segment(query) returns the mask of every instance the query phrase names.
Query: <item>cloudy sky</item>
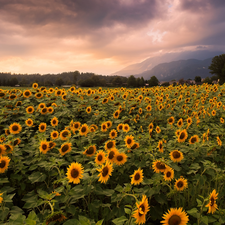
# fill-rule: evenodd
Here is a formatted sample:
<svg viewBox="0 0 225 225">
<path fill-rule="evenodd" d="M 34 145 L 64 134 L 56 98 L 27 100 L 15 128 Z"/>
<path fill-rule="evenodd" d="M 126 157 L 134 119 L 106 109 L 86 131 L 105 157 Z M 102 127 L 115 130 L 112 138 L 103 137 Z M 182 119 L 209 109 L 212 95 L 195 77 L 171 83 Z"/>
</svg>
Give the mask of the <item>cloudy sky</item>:
<svg viewBox="0 0 225 225">
<path fill-rule="evenodd" d="M 0 0 L 0 72 L 25 73 L 38 73 L 42 74 L 51 73 L 58 73 L 78 70 L 82 72 L 92 72 L 105 75 L 115 72 L 133 63 L 141 62 L 147 58 L 168 52 L 173 52 L 200 49 L 225 50 L 224 38 L 225 34 L 225 0 L 219 0 L 97 0 Z"/>
</svg>

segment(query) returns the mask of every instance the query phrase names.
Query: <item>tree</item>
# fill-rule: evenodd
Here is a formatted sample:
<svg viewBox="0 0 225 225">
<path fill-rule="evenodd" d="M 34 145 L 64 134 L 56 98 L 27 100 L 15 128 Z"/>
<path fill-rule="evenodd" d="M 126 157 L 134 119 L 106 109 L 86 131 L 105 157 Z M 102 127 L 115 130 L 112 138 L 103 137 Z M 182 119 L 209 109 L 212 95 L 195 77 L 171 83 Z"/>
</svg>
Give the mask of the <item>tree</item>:
<svg viewBox="0 0 225 225">
<path fill-rule="evenodd" d="M 113 85 L 116 86 L 121 86 L 122 85 L 122 81 L 121 77 L 117 76 L 112 80 Z"/>
<path fill-rule="evenodd" d="M 58 78 L 55 82 L 56 85 L 59 86 L 65 85 L 64 84 L 64 80 L 63 82 L 62 78 Z"/>
<path fill-rule="evenodd" d="M 221 54 L 223 55 L 216 56 L 212 59 L 212 63 L 211 64 L 208 68 L 209 69 L 211 74 L 214 74 L 218 76 L 218 79 L 221 81 L 218 83 L 222 84 L 225 83 L 225 54 Z"/>
<path fill-rule="evenodd" d="M 12 78 L 11 78 L 9 82 L 10 86 L 14 86 L 18 84 L 18 81 L 16 77 Z"/>
<path fill-rule="evenodd" d="M 136 79 L 132 74 L 128 79 L 128 81 L 127 82 L 129 87 L 135 87 L 136 85 Z"/>
<path fill-rule="evenodd" d="M 195 76 L 195 79 L 194 79 L 196 83 L 201 82 L 201 77 L 199 76 Z"/>
<path fill-rule="evenodd" d="M 203 82 L 204 83 L 212 84 L 212 80 L 208 77 L 206 77 Z"/>
<path fill-rule="evenodd" d="M 155 76 L 153 76 L 149 79 L 151 80 L 148 80 L 149 87 L 158 86 L 159 81 L 158 80 Z"/>
<path fill-rule="evenodd" d="M 141 77 L 140 86 L 143 87 L 145 86 L 145 81 L 143 77 Z"/>
<path fill-rule="evenodd" d="M 79 71 L 75 71 L 73 75 L 73 81 L 76 86 L 78 79 L 80 75 L 80 72 Z"/>
</svg>

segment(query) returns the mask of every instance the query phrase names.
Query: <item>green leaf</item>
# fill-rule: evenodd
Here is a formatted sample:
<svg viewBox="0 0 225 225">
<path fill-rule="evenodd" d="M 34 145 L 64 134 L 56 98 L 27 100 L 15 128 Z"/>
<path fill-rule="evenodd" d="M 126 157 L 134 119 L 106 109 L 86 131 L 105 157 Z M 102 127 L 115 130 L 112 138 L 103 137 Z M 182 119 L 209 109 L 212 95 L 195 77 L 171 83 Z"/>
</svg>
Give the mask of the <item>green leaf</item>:
<svg viewBox="0 0 225 225">
<path fill-rule="evenodd" d="M 80 222 L 76 219 L 69 219 L 71 220 L 67 220 L 64 224 L 63 222 L 63 225 L 76 225 L 74 224 L 79 225 L 80 225 Z"/>
<path fill-rule="evenodd" d="M 124 216 L 122 216 L 113 220 L 112 221 L 113 223 L 117 225 L 122 225 L 125 221 L 129 220 Z"/>
<path fill-rule="evenodd" d="M 102 224 L 104 220 L 105 219 L 103 219 L 99 221 L 95 224 L 98 225 L 102 225 Z"/>
<path fill-rule="evenodd" d="M 125 208 L 124 209 L 125 213 L 130 215 L 131 213 L 131 209 Z"/>
<path fill-rule="evenodd" d="M 28 179 L 33 183 L 39 182 L 43 182 L 46 178 L 46 175 L 40 172 L 33 172 L 29 177 L 28 175 Z"/>
<path fill-rule="evenodd" d="M 79 216 L 81 215 L 77 216 L 79 217 L 79 221 L 81 225 L 91 225 L 90 220 L 87 218 L 83 216 Z"/>
<path fill-rule="evenodd" d="M 201 219 L 204 224 L 208 225 L 208 217 L 207 216 L 203 216 Z"/>
<path fill-rule="evenodd" d="M 8 183 L 8 181 L 9 183 L 8 178 L 0 178 L 0 184 Z"/>
<path fill-rule="evenodd" d="M 187 213 L 196 218 L 199 218 L 200 217 L 200 213 L 199 215 L 197 208 L 192 208 L 192 209 L 187 211 Z"/>
</svg>

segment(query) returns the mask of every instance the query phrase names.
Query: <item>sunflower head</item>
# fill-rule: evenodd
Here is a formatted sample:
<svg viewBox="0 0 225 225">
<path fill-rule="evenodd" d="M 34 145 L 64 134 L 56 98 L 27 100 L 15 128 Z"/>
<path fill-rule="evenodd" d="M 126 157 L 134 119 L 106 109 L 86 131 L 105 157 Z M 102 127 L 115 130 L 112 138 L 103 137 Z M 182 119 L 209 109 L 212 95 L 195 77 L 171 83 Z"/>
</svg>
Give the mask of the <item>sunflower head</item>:
<svg viewBox="0 0 225 225">
<path fill-rule="evenodd" d="M 71 149 L 72 144 L 67 142 L 62 144 L 60 149 L 59 150 L 60 154 L 63 156 L 67 153 L 71 151 L 72 147 Z"/>
<path fill-rule="evenodd" d="M 110 150 L 113 148 L 115 148 L 116 144 L 115 140 L 110 140 L 106 142 L 105 145 L 105 149 L 109 151 Z"/>
<path fill-rule="evenodd" d="M 186 178 L 185 180 L 182 176 L 180 178 L 176 180 L 175 185 L 175 189 L 178 191 L 182 191 L 188 187 L 188 183 Z"/>
<path fill-rule="evenodd" d="M 98 165 L 103 165 L 101 164 L 105 163 L 106 157 L 105 158 L 105 154 L 102 150 L 100 151 L 96 154 L 95 161 Z"/>
<path fill-rule="evenodd" d="M 154 172 L 159 173 L 160 172 L 164 172 L 166 169 L 166 164 L 163 162 L 159 160 L 155 160 L 157 161 L 154 161 L 152 165 Z"/>
<path fill-rule="evenodd" d="M 164 172 L 164 180 L 167 181 L 171 181 L 174 177 L 174 171 L 171 167 L 167 166 L 165 171 Z"/>
<path fill-rule="evenodd" d="M 94 145 L 90 146 L 82 153 L 90 157 L 94 155 L 96 151 L 96 146 Z"/>
<path fill-rule="evenodd" d="M 86 136 L 88 132 L 89 131 L 88 126 L 87 124 L 83 124 L 80 128 L 79 133 L 81 136 Z"/>
<path fill-rule="evenodd" d="M 114 129 L 110 131 L 109 135 L 111 139 L 113 139 L 117 137 L 117 131 Z"/>
<path fill-rule="evenodd" d="M 22 129 L 21 125 L 18 123 L 14 123 L 9 126 L 9 130 L 11 134 L 16 134 L 20 133 L 20 132 Z"/>
<path fill-rule="evenodd" d="M 114 157 L 114 161 L 118 166 L 119 164 L 119 166 L 124 164 L 127 160 L 127 155 L 125 153 L 121 153 L 117 152 Z"/>
<path fill-rule="evenodd" d="M 107 162 L 106 163 L 105 165 L 101 165 L 103 166 L 99 169 L 97 169 L 100 173 L 98 174 L 99 178 L 98 182 L 99 181 L 102 183 L 106 183 L 111 175 L 112 175 L 113 167 L 111 163 Z"/>
<path fill-rule="evenodd" d="M 0 173 L 4 173 L 8 168 L 9 163 L 10 161 L 9 157 L 5 156 L 2 157 L 1 155 L 0 160 Z"/>
<path fill-rule="evenodd" d="M 216 210 L 217 208 L 218 210 L 218 207 L 216 203 L 216 199 L 218 198 L 217 195 L 218 197 L 218 192 L 217 194 L 215 188 L 211 193 L 209 197 L 209 203 L 205 206 L 208 207 L 209 207 L 208 213 L 212 213 L 213 214 Z"/>
<path fill-rule="evenodd" d="M 47 124 L 42 122 L 42 123 L 39 124 L 39 132 L 43 132 L 42 133 L 46 131 L 47 125 Z"/>
<path fill-rule="evenodd" d="M 69 167 L 68 169 L 67 167 L 67 177 L 69 180 L 69 182 L 73 182 L 74 184 L 78 184 L 80 183 L 80 179 L 84 178 L 83 177 L 83 175 L 82 175 L 84 171 L 83 168 L 83 166 L 79 163 L 75 162 L 77 163 L 73 162 Z"/>
<path fill-rule="evenodd" d="M 143 181 L 143 176 L 144 178 L 143 173 L 143 169 L 142 171 L 139 167 L 139 169 L 134 171 L 134 172 L 131 176 L 131 184 L 138 185 Z"/>
</svg>

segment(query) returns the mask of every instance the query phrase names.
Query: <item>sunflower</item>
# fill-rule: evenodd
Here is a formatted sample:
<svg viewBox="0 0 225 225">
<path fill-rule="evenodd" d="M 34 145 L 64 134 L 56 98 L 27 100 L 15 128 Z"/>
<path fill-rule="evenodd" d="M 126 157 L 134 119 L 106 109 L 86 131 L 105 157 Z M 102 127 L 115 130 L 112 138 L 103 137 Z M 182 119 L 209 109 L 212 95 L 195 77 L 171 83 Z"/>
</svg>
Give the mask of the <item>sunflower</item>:
<svg viewBox="0 0 225 225">
<path fill-rule="evenodd" d="M 16 106 L 21 106 L 22 105 L 22 101 L 18 101 L 16 104 Z"/>
<path fill-rule="evenodd" d="M 123 124 L 122 123 L 117 126 L 117 131 L 121 131 L 123 128 Z"/>
<path fill-rule="evenodd" d="M 62 95 L 62 91 L 59 89 L 55 91 L 55 96 L 61 96 Z"/>
<path fill-rule="evenodd" d="M 131 134 L 130 136 L 126 136 L 124 140 L 127 147 L 127 148 L 131 148 L 131 147 L 135 142 L 134 143 L 134 138 Z"/>
<path fill-rule="evenodd" d="M 101 124 L 101 130 L 102 132 L 106 132 L 107 130 L 107 126 L 106 122 L 105 122 Z"/>
<path fill-rule="evenodd" d="M 159 152 L 163 153 L 164 149 L 163 151 L 163 141 L 161 139 L 158 143 L 158 146 L 157 147 L 159 148 Z"/>
<path fill-rule="evenodd" d="M 92 108 L 90 107 L 92 106 L 90 106 L 86 108 L 86 111 L 88 114 L 91 113 Z"/>
<path fill-rule="evenodd" d="M 179 128 L 182 127 L 183 123 L 183 119 L 181 118 L 180 118 L 177 123 L 177 125 Z"/>
<path fill-rule="evenodd" d="M 180 130 L 178 137 L 178 142 L 181 143 L 185 141 L 187 139 L 188 135 L 186 129 L 185 129 L 181 131 Z"/>
<path fill-rule="evenodd" d="M 115 148 L 113 148 L 108 151 L 107 160 L 112 163 L 114 162 L 115 156 L 117 152 L 117 149 Z"/>
<path fill-rule="evenodd" d="M 88 132 L 89 131 L 88 126 L 87 124 L 83 124 L 80 128 L 79 133 L 82 137 L 83 136 L 85 135 L 86 136 Z"/>
<path fill-rule="evenodd" d="M 100 151 L 96 154 L 95 161 L 98 165 L 103 165 L 101 164 L 105 163 L 106 157 L 105 158 L 105 154 L 102 150 Z"/>
<path fill-rule="evenodd" d="M 79 122 L 74 122 L 73 124 L 73 128 L 71 128 L 75 131 L 79 130 L 79 129 L 81 125 L 81 123 Z"/>
<path fill-rule="evenodd" d="M 127 155 L 125 153 L 121 153 L 117 152 L 115 155 L 114 160 L 115 163 L 120 166 L 121 165 L 123 165 L 127 160 Z"/>
<path fill-rule="evenodd" d="M 33 83 L 32 86 L 34 89 L 38 88 L 38 83 Z"/>
<path fill-rule="evenodd" d="M 71 151 L 72 147 L 71 149 L 72 144 L 68 142 L 62 144 L 60 149 L 59 150 L 60 154 L 63 156 L 67 153 Z"/>
<path fill-rule="evenodd" d="M 14 140 L 12 144 L 14 145 L 12 146 L 16 146 L 20 144 L 21 143 L 21 139 L 19 138 L 18 138 Z"/>
<path fill-rule="evenodd" d="M 5 129 L 5 134 L 6 136 L 10 135 L 10 133 L 9 129 Z"/>
<path fill-rule="evenodd" d="M 147 111 L 151 111 L 152 109 L 151 105 L 148 105 L 146 108 Z"/>
<path fill-rule="evenodd" d="M 97 95 L 97 97 L 96 95 L 93 99 L 97 101 L 97 100 L 101 97 Z"/>
<path fill-rule="evenodd" d="M 47 112 L 51 114 L 54 112 L 54 108 L 51 106 L 49 107 L 47 107 Z"/>
<path fill-rule="evenodd" d="M 131 178 L 131 184 L 138 185 L 143 181 L 143 176 L 144 178 L 143 173 L 143 169 L 142 171 L 139 167 L 139 169 L 134 171 L 134 173 L 130 176 Z"/>
<path fill-rule="evenodd" d="M 42 123 L 39 124 L 39 132 L 45 132 L 47 127 L 47 124 L 42 122 Z"/>
<path fill-rule="evenodd" d="M 0 193 L 0 205 L 2 203 L 3 199 L 2 197 L 1 197 L 3 193 Z"/>
<path fill-rule="evenodd" d="M 67 219 L 63 214 L 61 211 L 57 211 L 59 212 L 55 212 L 51 214 L 46 218 L 45 223 L 47 225 L 52 222 L 61 222 Z"/>
<path fill-rule="evenodd" d="M 70 138 L 71 136 L 71 132 L 68 130 L 64 130 L 60 132 L 60 136 L 61 140 L 66 140 Z"/>
<path fill-rule="evenodd" d="M 148 129 L 152 131 L 154 127 L 153 123 L 150 123 L 148 127 Z"/>
<path fill-rule="evenodd" d="M 49 148 L 52 149 L 56 146 L 56 143 L 52 141 L 49 141 Z"/>
<path fill-rule="evenodd" d="M 180 207 L 181 208 L 171 208 L 170 211 L 169 209 L 167 214 L 166 212 L 163 216 L 163 218 L 164 220 L 160 222 L 164 225 L 186 225 L 188 222 L 189 221 L 187 213 Z"/>
<path fill-rule="evenodd" d="M 218 197 L 217 198 L 218 194 L 218 192 L 217 194 L 215 188 L 211 193 L 209 199 L 209 203 L 205 206 L 208 207 L 209 207 L 208 213 L 212 213 L 213 214 L 218 208 L 217 203 L 216 205 L 216 200 Z"/>
<path fill-rule="evenodd" d="M 25 98 L 29 98 L 32 94 L 30 90 L 25 90 L 23 93 L 23 95 Z"/>
<path fill-rule="evenodd" d="M 110 131 L 109 136 L 112 140 L 113 139 L 117 137 L 117 131 L 114 129 Z"/>
<path fill-rule="evenodd" d="M 196 135 L 192 136 L 189 140 L 189 143 L 192 144 L 193 144 L 199 141 L 199 139 L 198 135 Z"/>
<path fill-rule="evenodd" d="M 11 134 L 16 134 L 20 133 L 20 132 L 22 129 L 21 125 L 18 123 L 14 123 L 9 126 L 9 130 Z"/>
<path fill-rule="evenodd" d="M 187 117 L 187 123 L 189 127 L 192 123 L 192 118 L 190 116 L 188 119 Z"/>
<path fill-rule="evenodd" d="M 114 140 L 110 140 L 106 142 L 105 145 L 105 149 L 109 151 L 110 150 L 113 148 L 115 148 L 116 144 L 116 141 Z"/>
<path fill-rule="evenodd" d="M 183 153 L 178 150 L 172 150 L 174 151 L 170 152 L 170 157 L 173 162 L 178 162 L 182 161 L 183 157 Z"/>
<path fill-rule="evenodd" d="M 142 200 L 139 204 L 137 203 L 136 202 L 137 210 L 135 210 L 132 216 L 133 217 L 136 219 L 135 223 L 139 225 L 141 224 L 145 224 L 146 220 L 146 215 L 149 210 L 148 200 L 145 194 L 144 196 L 143 194 L 142 199 Z"/>
<path fill-rule="evenodd" d="M 13 146 L 10 144 L 4 144 L 4 145 L 6 149 L 7 154 L 9 154 L 13 152 Z M 1 155 L 1 154 L 0 153 L 0 155 Z"/>
<path fill-rule="evenodd" d="M 32 114 L 34 111 L 34 107 L 32 106 L 28 106 L 26 109 L 26 111 L 28 114 Z"/>
<path fill-rule="evenodd" d="M 0 144 L 0 156 L 4 155 L 6 153 L 6 149 L 5 145 Z"/>
<path fill-rule="evenodd" d="M 171 167 L 167 166 L 165 171 L 164 172 L 164 180 L 167 181 L 171 181 L 174 177 L 174 171 Z"/>
<path fill-rule="evenodd" d="M 167 120 L 168 124 L 172 125 L 173 124 L 175 120 L 174 117 L 171 117 Z"/>
<path fill-rule="evenodd" d="M 38 109 L 42 109 L 42 108 L 46 107 L 45 103 L 40 103 L 38 107 Z"/>
<path fill-rule="evenodd" d="M 129 125 L 128 124 L 124 124 L 123 126 L 123 130 L 124 132 L 128 132 L 130 129 Z"/>
<path fill-rule="evenodd" d="M 84 178 L 83 177 L 83 175 L 82 175 L 84 171 L 83 170 L 83 166 L 79 163 L 75 162 L 77 163 L 73 162 L 69 167 L 68 169 L 67 167 L 67 175 L 66 173 L 68 180 L 69 178 L 69 183 L 72 182 L 75 184 L 79 184 L 80 183 L 80 179 Z"/>
<path fill-rule="evenodd" d="M 220 122 L 223 123 L 224 123 L 224 119 L 222 118 L 220 118 Z"/>
<path fill-rule="evenodd" d="M 159 134 L 161 131 L 160 127 L 158 125 L 156 128 L 156 132 Z"/>
<path fill-rule="evenodd" d="M 222 146 L 222 142 L 218 136 L 217 137 L 217 142 L 219 146 Z"/>
<path fill-rule="evenodd" d="M 54 140 L 58 138 L 59 136 L 59 135 L 58 131 L 52 131 L 51 134 L 51 138 Z"/>
<path fill-rule="evenodd" d="M 90 146 L 82 153 L 90 157 L 94 155 L 96 151 L 96 146 L 94 145 Z"/>
<path fill-rule="evenodd" d="M 13 100 L 17 98 L 17 95 L 16 94 L 12 94 L 9 96 L 9 100 Z"/>
<path fill-rule="evenodd" d="M 166 164 L 160 161 L 161 160 L 155 160 L 157 161 L 153 161 L 152 165 L 154 172 L 159 173 L 160 172 L 164 172 L 166 169 Z"/>
<path fill-rule="evenodd" d="M 113 116 L 115 119 L 119 118 L 120 110 L 116 110 L 113 114 Z"/>
<path fill-rule="evenodd" d="M 178 191 L 182 191 L 188 187 L 188 184 L 187 179 L 186 179 L 181 176 L 178 180 L 177 178 L 175 184 L 175 189 Z"/>
<path fill-rule="evenodd" d="M 111 121 L 107 121 L 106 124 L 107 124 L 107 128 L 111 128 L 112 124 L 112 122 Z"/>
<path fill-rule="evenodd" d="M 108 98 L 104 98 L 102 102 L 102 104 L 108 103 Z"/>
<path fill-rule="evenodd" d="M 33 120 L 29 118 L 30 119 L 28 119 L 25 121 L 26 125 L 30 127 L 33 126 Z"/>
<path fill-rule="evenodd" d="M 43 96 L 44 95 L 40 92 L 39 92 L 35 94 L 35 96 L 37 99 L 41 99 Z"/>
<path fill-rule="evenodd" d="M 213 110 L 211 114 L 213 115 L 211 116 L 215 116 L 216 114 L 216 110 Z"/>
<path fill-rule="evenodd" d="M 135 142 L 131 147 L 132 151 L 134 149 L 136 149 L 140 147 L 139 143 Z"/>
<path fill-rule="evenodd" d="M 2 157 L 1 155 L 0 160 L 0 173 L 4 173 L 8 168 L 9 163 L 10 161 L 9 157 L 5 156 Z"/>
<path fill-rule="evenodd" d="M 113 167 L 111 163 L 107 162 L 106 163 L 105 165 L 101 165 L 103 166 L 99 169 L 97 169 L 99 173 L 100 172 L 98 175 L 99 176 L 99 180 L 97 181 L 100 181 L 102 183 L 106 183 L 108 181 L 109 177 L 110 176 L 112 175 Z"/>
<path fill-rule="evenodd" d="M 44 154 L 45 154 L 50 150 L 49 145 L 49 144 L 46 140 L 42 140 L 44 141 L 41 141 L 39 149 L 41 153 L 42 152 Z"/>
<path fill-rule="evenodd" d="M 140 113 L 138 114 L 142 114 L 143 111 L 142 108 L 139 108 L 138 112 Z"/>
</svg>

